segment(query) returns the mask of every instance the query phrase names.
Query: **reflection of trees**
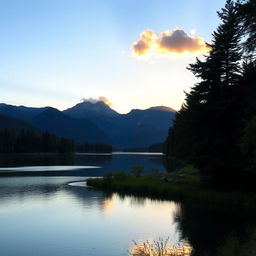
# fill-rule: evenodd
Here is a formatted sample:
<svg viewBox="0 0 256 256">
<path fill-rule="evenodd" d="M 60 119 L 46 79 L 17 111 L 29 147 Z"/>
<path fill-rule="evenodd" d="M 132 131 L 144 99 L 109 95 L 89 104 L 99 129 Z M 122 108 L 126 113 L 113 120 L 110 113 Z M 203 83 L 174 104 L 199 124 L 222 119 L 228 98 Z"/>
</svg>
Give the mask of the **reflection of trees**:
<svg viewBox="0 0 256 256">
<path fill-rule="evenodd" d="M 108 162 L 112 160 L 112 154 L 98 155 L 75 154 L 50 154 L 44 153 L 46 154 L 0 154 L 0 167 L 5 167 L 28 166 L 40 166 L 63 165 L 98 165 L 102 163 Z"/>
<path fill-rule="evenodd" d="M 75 164 L 78 165 L 101 165 L 103 163 L 110 162 L 112 159 L 112 154 L 108 153 L 104 154 L 88 154 L 80 153 L 75 155 Z"/>
<path fill-rule="evenodd" d="M 162 171 L 169 171 L 168 166 L 166 164 L 167 159 L 165 155 L 158 155 L 154 156 L 151 156 L 149 160 L 154 163 L 159 164 L 157 165 L 165 167 L 162 169 L 164 170 L 159 170 Z"/>
<path fill-rule="evenodd" d="M 70 186 L 65 186 L 64 188 L 65 192 L 69 193 L 69 195 L 70 195 L 86 208 L 89 208 L 96 205 L 103 211 L 105 210 L 107 205 L 111 205 L 113 197 L 108 194 L 103 193 L 99 191 L 96 191 L 92 189 L 88 189 L 84 187 Z"/>
<path fill-rule="evenodd" d="M 38 166 L 59 165 L 74 165 L 74 155 L 72 154 L 1 154 L 0 157 L 0 166 L 3 167 L 7 167 L 26 166 Z"/>
<path fill-rule="evenodd" d="M 184 166 L 184 163 L 181 161 L 175 158 L 171 157 L 169 157 L 165 156 L 163 159 L 163 164 L 168 172 L 171 172 L 176 170 Z"/>
<path fill-rule="evenodd" d="M 26 197 L 32 198 L 40 196 L 44 195 L 43 196 L 44 198 L 48 198 L 53 195 L 59 191 L 59 188 L 51 184 L 43 184 L 45 185 L 40 185 L 20 186 L 1 186 L 0 191 L 0 196 L 1 194 L 0 201 L 0 205 L 2 205 L 6 202 L 16 199 L 21 200 L 26 199 Z"/>
<path fill-rule="evenodd" d="M 111 154 L 94 155 L 78 154 L 0 154 L 0 167 L 6 167 L 41 166 L 72 166 L 76 165 L 81 166 L 100 166 L 106 163 L 111 163 L 112 158 Z M 104 173 L 104 169 L 95 169 L 92 171 L 89 169 L 78 169 L 80 170 L 60 171 L 36 171 L 38 172 L 28 171 L 25 172 L 16 170 L 18 171 L 8 173 L 8 176 L 100 176 Z M 2 175 L 7 175 L 6 171 L 5 173 L 0 173 Z"/>
<path fill-rule="evenodd" d="M 145 205 L 146 199 L 147 198 L 141 197 L 131 196 L 133 197 L 129 197 L 130 201 L 130 205 L 133 207 L 134 206 L 139 207 L 143 207 Z"/>
<path fill-rule="evenodd" d="M 66 179 L 51 177 L 28 177 L 24 178 L 20 177 L 14 177 L 10 179 L 8 178 L 0 178 L 0 205 L 3 205 L 14 200 L 25 200 L 28 198 L 39 199 L 49 199 L 57 194 L 66 196 L 67 194 L 77 201 L 86 208 L 96 205 L 101 209 L 106 200 L 112 199 L 112 197 L 96 191 L 88 189 L 84 187 L 73 187 L 66 184 L 72 180 L 67 178 Z"/>
<path fill-rule="evenodd" d="M 236 238 L 240 243 L 244 242 L 247 236 L 247 232 L 248 228 L 255 225 L 255 220 L 251 217 L 246 216 L 235 211 L 229 212 L 223 210 L 217 211 L 210 209 L 196 207 L 189 205 L 185 204 L 181 204 L 180 209 L 176 212 L 175 221 L 178 225 L 178 229 L 181 234 L 181 238 L 186 240 L 190 243 L 194 250 L 196 256 L 214 256 L 219 255 L 219 251 L 221 246 L 225 243 L 227 238 L 231 236 Z"/>
</svg>

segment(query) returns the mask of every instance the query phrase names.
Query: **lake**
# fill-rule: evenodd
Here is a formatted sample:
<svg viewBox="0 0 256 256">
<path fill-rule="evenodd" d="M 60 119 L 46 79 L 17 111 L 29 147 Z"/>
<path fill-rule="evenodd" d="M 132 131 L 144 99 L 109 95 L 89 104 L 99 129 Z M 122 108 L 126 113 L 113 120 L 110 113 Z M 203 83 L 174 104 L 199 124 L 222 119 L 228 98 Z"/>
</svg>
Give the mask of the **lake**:
<svg viewBox="0 0 256 256">
<path fill-rule="evenodd" d="M 162 172 L 166 170 L 164 157 L 159 154 L 123 154 L 118 153 L 111 155 L 87 155 L 81 154 L 73 156 L 31 155 L 1 156 L 0 201 L 0 255 L 7 256 L 90 256 L 127 256 L 134 246 L 134 241 L 139 243 L 147 240 L 152 241 L 162 238 L 167 239 L 175 245 L 187 243 L 194 247 L 198 255 L 218 255 L 218 249 L 227 246 L 234 239 L 239 243 L 246 239 L 255 225 L 254 215 L 249 216 L 236 212 L 219 209 L 213 209 L 171 201 L 152 200 L 147 198 L 119 195 L 115 193 L 111 194 L 98 191 L 83 186 L 87 176 L 100 176 L 106 172 L 117 170 L 128 171 L 130 166 L 137 165 L 145 165 L 145 172 L 149 172 L 153 168 L 159 168 Z M 90 168 L 90 166 L 100 167 L 102 168 Z"/>
<path fill-rule="evenodd" d="M 153 168 L 157 168 L 160 172 L 167 171 L 166 159 L 164 155 L 160 153 L 128 153 L 116 152 L 112 154 L 108 153 L 98 154 L 94 154 L 80 153 L 72 155 L 38 154 L 24 154 L 4 155 L 0 155 L 0 174 L 6 173 L 10 174 L 10 172 L 15 173 L 22 172 L 20 173 L 26 172 L 26 175 L 31 174 L 44 175 L 50 175 L 81 176 L 102 176 L 104 173 L 109 172 L 121 171 L 129 172 L 130 167 L 138 165 L 144 166 L 144 173 L 150 173 Z M 101 167 L 96 170 L 93 168 L 86 168 L 86 166 Z M 70 169 L 65 167 L 70 166 Z M 24 167 L 30 167 L 28 168 L 22 168 Z M 45 168 L 40 168 L 42 166 Z"/>
</svg>

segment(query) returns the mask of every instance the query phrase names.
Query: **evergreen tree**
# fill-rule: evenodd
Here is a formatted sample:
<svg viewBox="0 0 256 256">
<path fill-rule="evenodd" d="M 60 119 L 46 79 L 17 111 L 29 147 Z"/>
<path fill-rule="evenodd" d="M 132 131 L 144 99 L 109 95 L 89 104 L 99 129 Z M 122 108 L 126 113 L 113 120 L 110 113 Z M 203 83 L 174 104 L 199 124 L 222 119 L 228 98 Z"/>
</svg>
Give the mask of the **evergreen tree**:
<svg viewBox="0 0 256 256">
<path fill-rule="evenodd" d="M 254 59 L 255 62 L 256 58 L 256 1 L 254 0 L 246 0 L 248 1 L 243 1 L 238 3 L 237 5 L 238 11 L 243 27 L 243 32 L 246 34 L 247 38 L 244 43 L 245 51 L 248 55 L 247 57 L 250 59 Z"/>
<path fill-rule="evenodd" d="M 242 123 L 241 118 L 244 110 L 243 89 L 239 84 L 241 77 L 241 58 L 242 54 L 240 41 L 241 39 L 241 30 L 240 21 L 237 14 L 237 10 L 232 0 L 227 0 L 225 7 L 218 13 L 221 23 L 213 34 L 213 39 L 208 56 L 203 60 L 197 59 L 195 64 L 191 64 L 189 68 L 200 81 L 192 88 L 190 93 L 186 94 L 186 102 L 176 116 L 173 128 L 170 129 L 170 133 L 166 143 L 166 152 L 171 155 L 182 158 L 195 164 L 202 172 L 205 177 L 210 177 L 214 183 L 226 183 L 238 178 L 240 169 L 242 162 L 238 140 L 241 130 Z"/>
</svg>

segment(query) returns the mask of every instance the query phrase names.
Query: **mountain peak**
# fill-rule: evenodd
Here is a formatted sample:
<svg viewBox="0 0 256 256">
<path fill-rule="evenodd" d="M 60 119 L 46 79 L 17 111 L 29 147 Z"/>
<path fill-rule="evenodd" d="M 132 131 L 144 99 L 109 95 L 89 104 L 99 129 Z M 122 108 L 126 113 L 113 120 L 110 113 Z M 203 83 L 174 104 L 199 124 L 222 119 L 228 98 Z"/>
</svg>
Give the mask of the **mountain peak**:
<svg viewBox="0 0 256 256">
<path fill-rule="evenodd" d="M 174 113 L 177 111 L 169 107 L 163 106 L 153 106 L 155 107 L 151 107 L 147 109 L 132 109 L 128 114 L 143 112 L 154 111 L 170 112 Z"/>
<path fill-rule="evenodd" d="M 165 111 L 171 112 L 175 112 L 177 111 L 172 108 L 164 106 L 155 106 L 148 109 L 150 110 L 154 110 Z"/>
<path fill-rule="evenodd" d="M 111 108 L 105 103 L 102 101 L 90 102 L 92 101 L 84 101 L 80 103 L 79 103 L 72 107 L 68 109 L 64 110 L 64 113 L 74 116 L 78 118 L 87 118 L 93 116 L 98 116 L 105 117 L 103 116 L 109 117 L 113 117 L 119 115 L 118 112 L 117 112 Z"/>
</svg>

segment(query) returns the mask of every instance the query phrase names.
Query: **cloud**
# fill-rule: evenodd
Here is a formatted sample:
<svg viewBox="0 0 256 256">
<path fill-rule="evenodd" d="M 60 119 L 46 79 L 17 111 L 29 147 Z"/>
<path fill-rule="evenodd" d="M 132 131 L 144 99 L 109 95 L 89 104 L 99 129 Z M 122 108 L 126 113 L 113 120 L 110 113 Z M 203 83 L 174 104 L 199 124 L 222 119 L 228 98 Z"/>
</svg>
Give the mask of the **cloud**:
<svg viewBox="0 0 256 256">
<path fill-rule="evenodd" d="M 210 51 L 206 44 L 204 39 L 194 34 L 187 34 L 182 30 L 176 27 L 176 29 L 168 31 L 163 32 L 158 34 L 151 30 L 147 30 L 143 31 L 140 35 L 140 39 L 134 43 L 133 42 L 132 49 L 134 54 L 138 56 L 153 55 L 167 55 L 171 53 L 181 54 L 184 53 L 198 53 Z"/>
<path fill-rule="evenodd" d="M 153 46 L 156 42 L 158 38 L 157 34 L 155 33 L 151 30 L 145 30 L 141 34 L 140 33 L 141 39 L 136 42 L 132 45 L 133 50 L 136 55 L 146 55 L 153 47 Z"/>
<path fill-rule="evenodd" d="M 87 98 L 82 98 L 82 101 L 85 102 L 90 102 L 94 104 L 100 101 L 104 102 L 106 105 L 111 106 L 114 104 L 108 100 L 110 99 L 108 99 L 108 98 L 104 96 L 100 96 L 99 98 L 91 98 L 93 97 Z"/>
<path fill-rule="evenodd" d="M 107 97 L 101 96 L 99 97 L 99 101 L 103 101 L 106 105 L 111 106 L 109 107 L 113 106 L 113 103 L 109 101 L 109 99 Z"/>
</svg>

